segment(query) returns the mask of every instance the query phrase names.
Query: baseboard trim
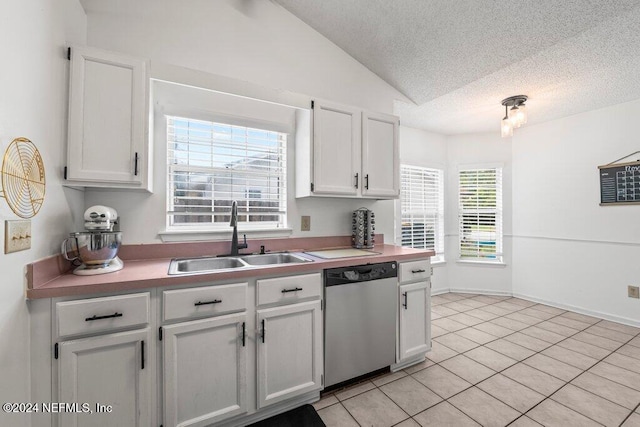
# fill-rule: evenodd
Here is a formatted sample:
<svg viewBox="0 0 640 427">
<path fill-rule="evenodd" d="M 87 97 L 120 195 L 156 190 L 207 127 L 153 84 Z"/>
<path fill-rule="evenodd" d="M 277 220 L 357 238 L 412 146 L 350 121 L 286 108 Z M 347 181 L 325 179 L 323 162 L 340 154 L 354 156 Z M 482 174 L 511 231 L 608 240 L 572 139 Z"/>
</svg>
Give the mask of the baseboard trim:
<svg viewBox="0 0 640 427">
<path fill-rule="evenodd" d="M 463 293 L 476 294 L 488 295 L 503 296 L 512 296 L 512 292 L 504 291 L 498 291 L 483 289 L 459 288 L 450 288 L 447 292 Z"/>
<path fill-rule="evenodd" d="M 563 304 L 528 295 L 515 292 L 512 296 L 523 299 L 547 305 L 558 308 L 572 311 L 578 313 L 602 319 L 624 324 L 635 327 L 640 327 L 640 321 L 635 320 L 624 317 L 587 309 L 569 304 Z"/>
<path fill-rule="evenodd" d="M 308 403 L 310 404 L 316 402 L 320 399 L 320 390 L 306 393 L 298 397 L 278 403 L 248 415 L 244 414 L 236 417 L 232 419 L 223 421 L 214 425 L 222 427 L 236 427 L 245 426 L 279 414 L 298 407 Z"/>
<path fill-rule="evenodd" d="M 432 290 L 431 296 L 439 295 L 450 292 L 485 295 L 506 296 L 512 296 L 530 301 L 547 305 L 558 308 L 572 311 L 578 313 L 631 326 L 640 328 L 640 321 L 621 316 L 614 315 L 607 313 L 591 310 L 568 304 L 564 304 L 555 302 L 525 294 L 514 292 L 499 291 L 483 289 L 454 288 L 444 289 Z"/>
</svg>

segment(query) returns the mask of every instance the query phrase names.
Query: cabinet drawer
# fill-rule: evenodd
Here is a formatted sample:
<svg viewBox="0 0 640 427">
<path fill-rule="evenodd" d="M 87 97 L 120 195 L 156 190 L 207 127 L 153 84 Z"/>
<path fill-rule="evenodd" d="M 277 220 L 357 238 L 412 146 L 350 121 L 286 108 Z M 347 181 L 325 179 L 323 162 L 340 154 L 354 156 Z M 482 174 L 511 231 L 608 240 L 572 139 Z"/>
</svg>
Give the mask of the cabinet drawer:
<svg viewBox="0 0 640 427">
<path fill-rule="evenodd" d="M 268 279 L 257 280 L 257 304 L 260 305 L 282 302 L 294 302 L 305 298 L 316 297 L 320 297 L 322 293 L 321 273 L 315 273 L 313 274 L 292 276 Z"/>
<path fill-rule="evenodd" d="M 138 326 L 146 326 L 149 322 L 150 299 L 148 293 L 123 295 L 61 302 L 56 303 L 55 309 L 58 333 L 59 337 L 110 331 Z"/>
<path fill-rule="evenodd" d="M 422 260 L 406 262 L 400 263 L 400 267 L 399 272 L 400 274 L 399 279 L 400 283 L 410 282 L 424 279 L 429 278 L 431 273 L 430 260 L 426 259 L 427 260 Z"/>
<path fill-rule="evenodd" d="M 246 310 L 246 299 L 248 283 L 241 283 L 165 291 L 163 293 L 163 321 L 193 317 L 215 316 L 236 311 Z"/>
</svg>

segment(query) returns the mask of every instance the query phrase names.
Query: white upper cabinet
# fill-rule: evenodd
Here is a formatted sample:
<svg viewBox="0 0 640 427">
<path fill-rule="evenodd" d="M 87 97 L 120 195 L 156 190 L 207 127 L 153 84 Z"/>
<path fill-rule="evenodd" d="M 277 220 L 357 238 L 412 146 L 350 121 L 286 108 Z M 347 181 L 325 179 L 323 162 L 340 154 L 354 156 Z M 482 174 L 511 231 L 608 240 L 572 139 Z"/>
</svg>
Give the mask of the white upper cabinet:
<svg viewBox="0 0 640 427">
<path fill-rule="evenodd" d="M 358 192 L 358 176 L 360 171 L 361 155 L 360 145 L 361 137 L 361 112 L 353 108 L 324 103 L 316 102 L 314 106 L 313 145 L 313 173 L 314 194 L 356 196 Z"/>
<path fill-rule="evenodd" d="M 365 197 L 388 198 L 395 198 L 399 196 L 399 121 L 397 117 L 385 114 L 362 112 L 362 166 L 363 180 L 362 193 Z"/>
<path fill-rule="evenodd" d="M 399 197 L 399 148 L 398 139 L 399 119 L 391 115 L 367 112 L 354 108 L 325 102 L 313 101 L 311 112 L 299 111 L 296 115 L 297 124 L 296 141 L 296 197 L 318 196 L 360 198 L 392 199 Z"/>
<path fill-rule="evenodd" d="M 93 187 L 149 189 L 148 142 L 146 137 L 148 125 L 146 64 L 144 60 L 88 47 L 71 47 L 69 114 L 66 179 L 70 185 Z"/>
</svg>

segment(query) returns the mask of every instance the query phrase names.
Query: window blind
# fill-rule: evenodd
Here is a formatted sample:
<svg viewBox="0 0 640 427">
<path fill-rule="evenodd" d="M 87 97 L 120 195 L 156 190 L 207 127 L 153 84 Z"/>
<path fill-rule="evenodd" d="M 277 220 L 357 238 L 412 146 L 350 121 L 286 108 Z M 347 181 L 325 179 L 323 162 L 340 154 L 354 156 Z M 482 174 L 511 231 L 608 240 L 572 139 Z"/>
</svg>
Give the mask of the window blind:
<svg viewBox="0 0 640 427">
<path fill-rule="evenodd" d="M 220 227 L 228 228 L 232 201 L 238 201 L 238 223 L 250 228 L 275 228 L 284 227 L 286 223 L 286 150 L 287 134 L 273 131 L 172 116 L 167 116 L 168 170 L 167 213 L 169 227 L 185 227 L 208 229 Z"/>
<path fill-rule="evenodd" d="M 401 165 L 401 192 L 400 196 L 401 206 L 401 245 L 409 247 L 434 250 L 437 257 L 442 257 L 444 253 L 444 207 L 443 170 Z"/>
<path fill-rule="evenodd" d="M 502 168 L 487 168 L 479 169 L 460 170 L 459 175 L 459 240 L 460 258 L 464 259 L 484 261 L 502 261 Z"/>
</svg>

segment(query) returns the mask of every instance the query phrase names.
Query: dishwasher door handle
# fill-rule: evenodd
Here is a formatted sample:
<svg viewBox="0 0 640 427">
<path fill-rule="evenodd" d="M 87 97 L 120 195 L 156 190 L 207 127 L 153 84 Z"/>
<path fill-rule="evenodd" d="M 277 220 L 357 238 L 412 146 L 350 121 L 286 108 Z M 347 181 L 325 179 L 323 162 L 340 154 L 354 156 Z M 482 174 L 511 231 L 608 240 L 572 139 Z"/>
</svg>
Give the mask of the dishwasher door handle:
<svg viewBox="0 0 640 427">
<path fill-rule="evenodd" d="M 408 296 L 407 292 L 405 292 L 402 294 L 404 298 L 404 303 L 402 304 L 405 310 L 408 309 Z"/>
</svg>

